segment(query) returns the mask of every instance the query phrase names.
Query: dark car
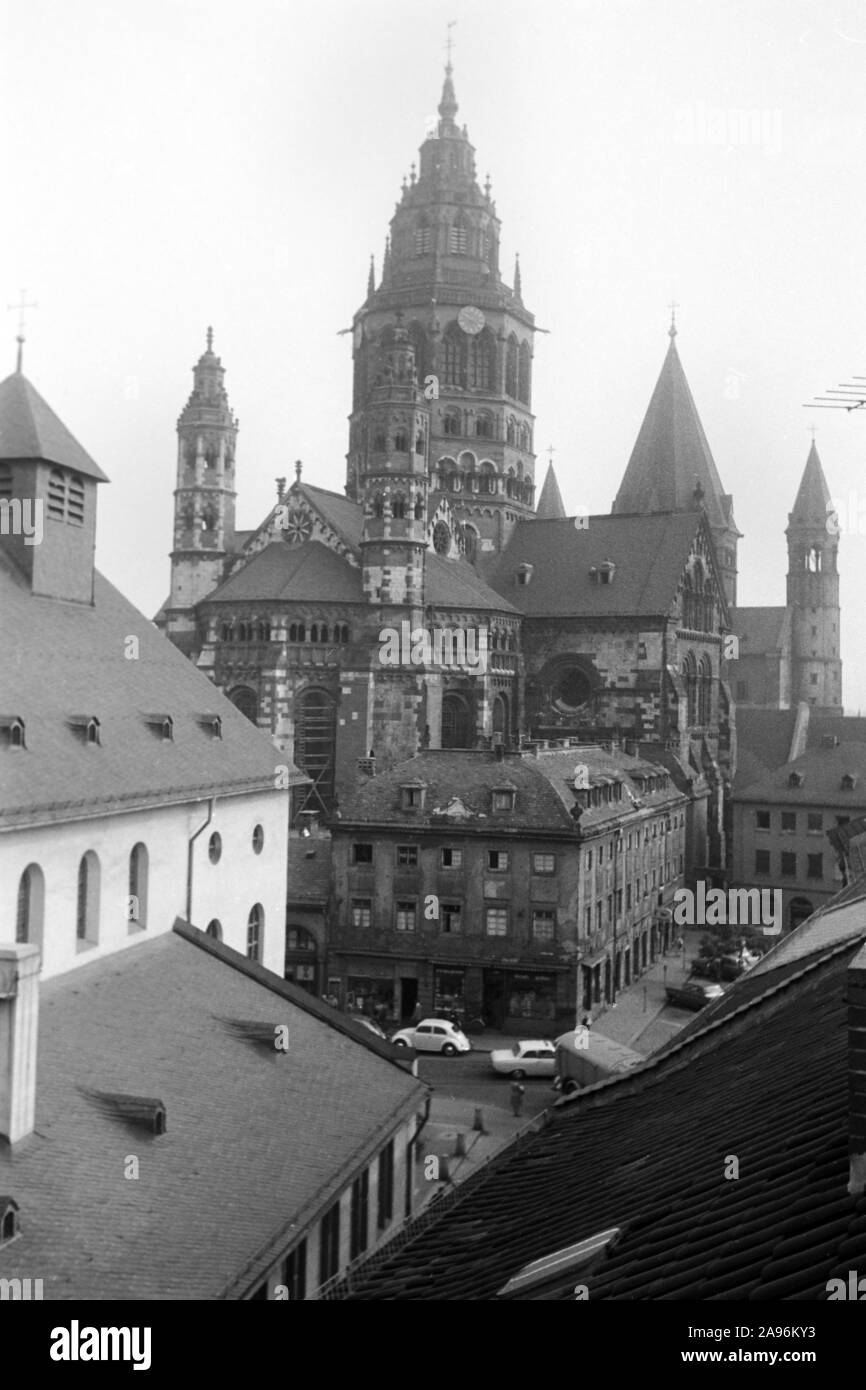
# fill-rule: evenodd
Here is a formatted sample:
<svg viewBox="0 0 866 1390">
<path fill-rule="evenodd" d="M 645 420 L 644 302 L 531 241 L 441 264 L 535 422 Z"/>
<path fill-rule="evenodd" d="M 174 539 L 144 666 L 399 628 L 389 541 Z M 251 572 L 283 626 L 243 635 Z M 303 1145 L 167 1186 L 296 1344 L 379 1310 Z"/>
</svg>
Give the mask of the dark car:
<svg viewBox="0 0 866 1390">
<path fill-rule="evenodd" d="M 699 1010 L 714 999 L 721 997 L 724 993 L 722 986 L 716 983 L 705 983 L 695 980 L 688 980 L 684 984 L 676 986 L 672 985 L 666 986 L 666 996 L 669 1003 L 677 1007 L 693 1010 Z"/>
</svg>

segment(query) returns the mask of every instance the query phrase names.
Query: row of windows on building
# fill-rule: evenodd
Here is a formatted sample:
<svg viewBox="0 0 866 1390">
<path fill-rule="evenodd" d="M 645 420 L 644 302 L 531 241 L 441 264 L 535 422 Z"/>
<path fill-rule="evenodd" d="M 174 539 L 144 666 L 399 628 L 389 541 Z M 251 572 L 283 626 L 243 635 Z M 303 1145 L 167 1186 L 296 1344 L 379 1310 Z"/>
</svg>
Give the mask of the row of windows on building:
<svg viewBox="0 0 866 1390">
<path fill-rule="evenodd" d="M 800 857 L 794 851 L 781 851 L 778 860 L 778 872 L 781 877 L 798 878 L 803 859 L 805 858 L 806 878 L 822 880 L 824 876 L 824 857 L 822 853 L 810 853 Z M 767 850 L 755 850 L 755 875 L 769 876 L 772 871 L 771 851 Z"/>
<path fill-rule="evenodd" d="M 464 412 L 455 407 L 449 407 L 442 410 L 440 417 L 442 434 L 451 437 L 501 439 L 502 433 L 497 424 L 498 418 L 492 411 L 484 410 Z M 532 439 L 530 427 L 526 421 L 518 421 L 515 416 L 509 415 L 505 422 L 504 438 L 506 443 L 530 454 L 532 447 Z"/>
<path fill-rule="evenodd" d="M 331 627 L 326 623 L 312 623 L 308 629 L 304 622 L 297 622 L 289 625 L 287 629 L 287 640 L 293 643 L 300 642 L 348 644 L 351 640 L 349 624 L 334 623 Z M 243 643 L 268 642 L 272 640 L 272 631 L 271 624 L 263 621 L 253 622 L 224 622 L 220 625 L 219 632 L 220 641 Z"/>
<path fill-rule="evenodd" d="M 593 930 L 598 931 L 613 922 L 615 910 L 618 920 L 624 911 L 630 911 L 683 872 L 684 856 L 678 856 L 606 896 L 606 917 L 604 899 L 600 898 L 584 908 L 584 934 L 589 935 Z M 441 899 L 438 905 L 438 918 L 430 919 L 424 910 L 424 922 L 435 922 L 443 934 L 461 934 L 464 926 L 464 906 L 460 900 Z M 510 930 L 511 912 L 510 904 L 499 901 L 485 904 L 483 911 L 484 935 L 488 937 L 508 936 Z M 554 941 L 556 937 L 556 909 L 546 905 L 530 907 L 530 938 L 535 941 Z M 421 907 L 418 899 L 411 897 L 397 897 L 394 902 L 392 925 L 398 932 L 415 933 L 420 919 Z M 373 900 L 368 897 L 352 897 L 351 902 L 351 921 L 354 928 L 364 930 L 374 926 Z"/>
<path fill-rule="evenodd" d="M 350 1233 L 349 1256 L 351 1262 L 364 1254 L 370 1243 L 370 1168 L 366 1167 L 356 1178 L 351 1186 L 349 1211 Z M 341 1205 L 337 1200 L 323 1216 L 319 1230 L 319 1287 L 340 1273 Z M 377 1157 L 376 1227 L 377 1235 L 386 1232 L 394 1219 L 395 1171 L 395 1144 L 392 1138 Z M 278 1277 L 291 1301 L 303 1300 L 307 1297 L 308 1277 L 308 1241 L 305 1237 L 288 1255 Z M 411 1211 L 411 1164 L 407 1163 L 407 1185 L 405 1215 Z M 251 1297 L 263 1300 L 268 1298 L 268 1286 L 265 1281 Z"/>
<path fill-rule="evenodd" d="M 207 470 L 216 470 L 220 455 L 219 447 L 214 441 L 202 444 L 200 440 L 193 439 L 187 442 L 184 451 L 184 460 L 188 469 L 194 470 L 197 460 L 201 457 Z M 225 469 L 229 469 L 233 465 L 234 457 L 231 448 L 227 446 L 223 459 Z"/>
<path fill-rule="evenodd" d="M 647 845 L 673 829 L 682 829 L 685 821 L 684 812 L 679 812 L 661 822 L 657 820 L 623 836 L 619 849 L 621 855 Z M 588 848 L 584 856 L 584 872 L 592 871 L 594 861 L 600 868 L 606 860 L 611 863 L 616 852 L 614 841 L 610 840 L 594 848 Z M 352 866 L 372 868 L 374 864 L 374 844 L 370 842 L 352 842 L 350 860 Z M 464 868 L 464 852 L 462 847 L 444 846 L 439 849 L 439 868 L 456 870 Z M 533 852 L 531 858 L 532 874 L 555 874 L 557 867 L 557 855 L 551 852 Z M 488 872 L 506 872 L 510 865 L 510 850 L 486 849 L 485 854 L 485 867 Z M 419 866 L 420 846 L 397 844 L 395 848 L 395 863 L 398 868 Z M 493 791 L 491 810 L 513 809 L 515 793 L 510 788 L 499 792 Z M 423 788 L 404 788 L 404 793 L 418 795 Z"/>
<path fill-rule="evenodd" d="M 476 256 L 490 263 L 495 263 L 496 240 L 488 230 L 474 227 L 463 213 L 458 213 L 446 227 L 444 241 L 448 254 L 462 256 Z M 415 257 L 432 254 L 436 245 L 437 229 L 423 213 L 413 228 L 412 244 Z M 453 160 L 452 167 L 456 167 Z"/>
<path fill-rule="evenodd" d="M 76 938 L 83 945 L 98 944 L 100 920 L 101 864 L 97 854 L 90 849 L 80 858 L 77 878 L 76 901 Z M 40 865 L 33 863 L 25 868 L 19 880 L 16 910 L 16 941 L 41 943 L 44 923 L 45 877 Z M 149 857 L 147 847 L 141 841 L 131 848 L 128 859 L 127 876 L 128 891 L 124 911 L 130 931 L 146 928 L 148 919 Z M 218 863 L 222 855 L 222 837 L 215 831 L 209 839 L 208 855 L 212 864 Z M 264 830 L 260 823 L 253 828 L 251 839 L 253 851 L 258 855 L 264 847 Z"/>
<path fill-rule="evenodd" d="M 776 824 L 778 831 L 785 834 L 795 834 L 802 831 L 804 826 L 808 834 L 820 835 L 824 833 L 824 814 L 820 811 L 799 812 L 795 810 L 785 810 L 776 813 L 778 818 Z M 762 832 L 770 832 L 774 827 L 774 814 L 768 809 L 757 809 L 755 813 L 755 830 Z M 849 823 L 850 817 L 846 815 L 836 815 L 834 819 L 836 827 Z"/>
<path fill-rule="evenodd" d="M 509 468 L 504 476 L 497 475 L 493 464 L 486 462 L 482 463 L 478 473 L 458 471 L 452 459 L 441 459 L 437 465 L 437 485 L 439 490 L 455 494 L 462 493 L 489 496 L 504 495 L 508 498 L 530 504 L 534 495 L 534 484 L 529 478 L 520 479 L 513 468 Z"/>
</svg>

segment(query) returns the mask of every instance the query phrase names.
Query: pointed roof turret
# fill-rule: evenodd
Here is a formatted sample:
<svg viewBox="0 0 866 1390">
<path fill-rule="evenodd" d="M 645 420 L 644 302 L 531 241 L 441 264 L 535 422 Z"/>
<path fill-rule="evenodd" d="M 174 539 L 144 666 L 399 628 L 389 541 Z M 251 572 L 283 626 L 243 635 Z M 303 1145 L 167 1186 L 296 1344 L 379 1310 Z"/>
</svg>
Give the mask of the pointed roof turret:
<svg viewBox="0 0 866 1390">
<path fill-rule="evenodd" d="M 537 505 L 536 516 L 537 520 L 548 520 L 565 518 L 566 514 L 554 468 L 552 461 L 548 468 L 541 494 Z"/>
<path fill-rule="evenodd" d="M 522 300 L 522 286 L 519 253 L 515 255 L 515 263 L 513 287 L 515 297 Z"/>
<path fill-rule="evenodd" d="M 817 524 L 822 527 L 826 524 L 830 494 L 814 439 L 813 439 L 792 511 L 789 515 L 789 525 L 810 525 Z"/>
<path fill-rule="evenodd" d="M 452 77 L 453 68 L 449 58 L 445 71 L 442 95 L 438 109 L 442 122 L 453 125 L 458 108 Z"/>
<path fill-rule="evenodd" d="M 374 257 L 371 253 L 367 287 L 367 296 L 368 300 L 375 294 L 375 274 Z"/>
<path fill-rule="evenodd" d="M 693 510 L 697 485 L 703 490 L 702 503 L 711 527 L 734 527 L 730 497 L 725 493 L 679 357 L 676 345 L 677 326 L 673 321 L 669 331 L 670 343 L 664 363 L 612 509 L 613 513 L 625 513 Z"/>
<path fill-rule="evenodd" d="M 62 466 L 100 482 L 108 481 L 106 475 L 77 441 L 47 403 L 20 371 L 0 382 L 0 462 L 42 461 Z"/>
</svg>

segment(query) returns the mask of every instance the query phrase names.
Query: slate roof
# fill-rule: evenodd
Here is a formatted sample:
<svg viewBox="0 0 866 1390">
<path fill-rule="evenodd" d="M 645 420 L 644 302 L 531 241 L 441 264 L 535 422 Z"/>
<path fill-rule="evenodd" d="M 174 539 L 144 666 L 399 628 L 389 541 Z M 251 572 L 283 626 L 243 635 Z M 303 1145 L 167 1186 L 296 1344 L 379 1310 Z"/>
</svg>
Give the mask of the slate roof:
<svg viewBox="0 0 866 1390">
<path fill-rule="evenodd" d="M 370 779 L 340 801 L 341 825 L 363 822 L 397 827 L 442 828 L 442 816 L 455 794 L 471 815 L 454 821 L 456 827 L 476 829 L 489 835 L 512 831 L 525 836 L 527 827 L 575 832 L 576 824 L 571 812 L 577 801 L 573 785 L 576 765 L 586 764 L 591 786 L 619 780 L 649 807 L 666 803 L 679 795 L 673 785 L 663 792 L 645 793 L 634 777 L 640 773 L 667 776 L 666 769 L 623 753 L 610 754 L 600 748 L 575 746 L 567 751 L 507 756 L 500 762 L 493 753 L 474 751 L 425 751 Z M 610 819 L 618 819 L 632 804 L 627 800 L 586 810 L 579 823 L 583 832 Z M 403 809 L 399 789 L 415 782 L 427 787 L 423 809 Z M 513 811 L 492 811 L 492 791 L 512 786 L 517 792 Z"/>
<path fill-rule="evenodd" d="M 41 985 L 35 1132 L 14 1148 L 0 1145 L 0 1186 L 20 1204 L 20 1237 L 0 1250 L 0 1278 L 39 1272 L 47 1299 L 214 1299 L 239 1297 L 255 1285 L 298 1227 L 326 1205 L 394 1126 L 426 1097 L 429 1089 L 387 1056 L 388 1047 L 313 998 L 191 927 L 175 931 Z M 91 1098 L 94 1091 L 160 1098 L 167 1110 L 166 1132 L 158 1137 L 108 1114 Z M 285 1055 L 241 1035 L 238 1021 L 289 1025 L 289 1048 Z M 124 1160 L 131 1152 L 140 1159 L 139 1180 L 124 1180 Z"/>
<path fill-rule="evenodd" d="M 830 494 L 816 446 L 813 439 L 792 512 L 789 515 L 789 524 L 804 524 L 809 525 L 817 521 L 825 523 L 827 515 L 827 504 L 830 499 Z"/>
<path fill-rule="evenodd" d="M 807 749 L 820 748 L 824 736 L 837 738 L 842 742 L 866 742 L 866 718 L 855 716 L 830 716 L 817 714 L 811 711 L 807 733 Z"/>
<path fill-rule="evenodd" d="M 693 508 L 696 479 L 704 490 L 703 504 L 711 527 L 733 525 L 729 498 L 725 493 L 672 336 L 669 348 L 612 509 L 613 513 L 660 512 Z"/>
<path fill-rule="evenodd" d="M 204 603 L 220 602 L 297 601 L 364 603 L 361 572 L 330 547 L 317 540 L 308 540 L 299 545 L 290 545 L 281 541 L 273 542 L 255 554 L 205 598 Z"/>
<path fill-rule="evenodd" d="M 504 551 L 487 571 L 488 582 L 528 616 L 565 617 L 666 616 L 676 597 L 678 584 L 702 518 L 697 511 L 646 515 L 592 516 L 585 528 L 577 529 L 572 519 L 518 522 Z M 609 559 L 617 566 L 610 585 L 594 581 L 589 571 Z M 528 563 L 534 567 L 528 585 L 518 585 L 515 577 L 519 565 Z"/>
<path fill-rule="evenodd" d="M 32 596 L 0 552 L 0 648 L 8 655 L 0 665 L 0 714 L 20 716 L 25 722 L 26 750 L 0 749 L 0 828 L 74 819 L 97 809 L 116 811 L 209 793 L 229 794 L 274 787 L 275 767 L 285 765 L 285 756 L 103 577 L 94 573 L 94 606 Z M 91 747 L 68 721 L 82 715 L 99 720 L 101 744 Z M 174 741 L 163 741 L 144 720 L 154 711 L 172 716 Z M 214 739 L 199 717 L 216 713 L 222 718 L 222 739 Z M 139 640 L 138 659 L 126 659 L 129 637 Z M 26 657 L 19 638 L 26 631 L 28 637 Z M 292 768 L 291 782 L 307 780 Z"/>
<path fill-rule="evenodd" d="M 536 509 L 536 518 L 540 520 L 547 520 L 564 518 L 566 514 L 553 464 L 551 463 L 548 468 L 541 494 Z"/>
<path fill-rule="evenodd" d="M 761 779 L 737 790 L 735 794 L 739 801 L 808 806 L 850 806 L 853 814 L 866 808 L 866 744 L 849 742 L 830 749 L 819 748 L 808 751 L 798 758 L 770 771 Z M 852 773 L 856 779 L 854 788 L 842 789 L 841 780 L 844 773 Z M 788 778 L 792 772 L 799 772 L 803 778 L 801 786 L 789 787 Z"/>
<path fill-rule="evenodd" d="M 572 1301 L 576 1282 L 587 1283 L 591 1302 L 603 1299 L 730 1300 L 823 1299 L 827 1280 L 866 1262 L 866 1195 L 849 1195 L 846 969 L 859 943 L 849 942 L 818 954 L 791 975 L 766 975 L 766 990 L 734 1015 L 667 1050 L 625 1075 L 560 1101 L 548 1114 L 547 1126 L 514 1142 L 445 1200 L 392 1255 L 367 1264 L 353 1279 L 351 1297 L 364 1300 L 489 1301 L 525 1265 L 614 1226 L 622 1231 L 619 1243 L 594 1269 L 558 1277 L 525 1298 Z M 722 1179 L 728 1154 L 739 1158 L 739 1180 Z"/>
<path fill-rule="evenodd" d="M 294 494 L 305 497 L 331 524 L 344 538 L 353 549 L 360 545 L 363 527 L 363 509 L 360 504 L 340 494 L 302 482 L 290 489 L 287 500 Z"/>
<path fill-rule="evenodd" d="M 105 474 L 77 441 L 43 398 L 22 373 L 15 373 L 0 383 L 0 461 L 41 460 L 61 465 L 100 482 L 108 480 Z"/>
<path fill-rule="evenodd" d="M 762 779 L 767 772 L 787 762 L 797 718 L 797 709 L 775 710 L 737 706 L 736 712 L 737 760 L 735 787 L 737 791 Z"/>
<path fill-rule="evenodd" d="M 740 657 L 769 653 L 790 652 L 792 621 L 792 610 L 787 607 L 741 607 L 730 610 L 731 630 L 738 636 L 740 643 Z"/>
</svg>

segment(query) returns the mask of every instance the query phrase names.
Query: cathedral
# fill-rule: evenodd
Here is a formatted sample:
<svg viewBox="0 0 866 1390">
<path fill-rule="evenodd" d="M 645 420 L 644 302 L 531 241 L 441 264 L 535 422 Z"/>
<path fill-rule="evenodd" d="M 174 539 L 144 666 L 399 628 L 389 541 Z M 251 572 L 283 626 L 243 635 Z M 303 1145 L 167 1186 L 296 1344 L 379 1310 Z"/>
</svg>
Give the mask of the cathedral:
<svg viewBox="0 0 866 1390">
<path fill-rule="evenodd" d="M 353 389 L 344 495 L 316 487 L 296 462 L 292 482 L 280 477 L 272 510 L 253 532 L 236 529 L 237 427 L 211 336 L 194 370 L 192 394 L 180 416 L 170 595 L 156 622 L 310 778 L 295 815 L 332 815 L 362 779 L 426 750 L 511 749 L 569 739 L 646 753 L 663 762 L 691 799 L 687 858 L 696 873 L 725 865 L 725 802 L 736 756 L 729 662 L 736 598 L 738 530 L 680 361 L 674 322 L 660 374 L 610 515 L 567 518 L 552 464 L 537 500 L 532 386 L 534 317 L 524 302 L 519 261 L 509 286 L 500 267 L 501 226 L 488 180 L 480 187 L 467 127 L 461 124 L 449 60 L 435 128 L 424 141 L 393 215 L 378 284 L 372 262 L 364 301 L 353 318 Z M 446 635 L 447 643 L 402 644 L 402 660 L 384 659 L 394 633 Z"/>
</svg>

